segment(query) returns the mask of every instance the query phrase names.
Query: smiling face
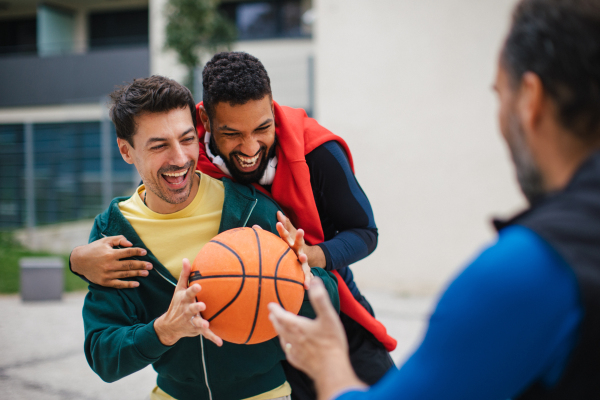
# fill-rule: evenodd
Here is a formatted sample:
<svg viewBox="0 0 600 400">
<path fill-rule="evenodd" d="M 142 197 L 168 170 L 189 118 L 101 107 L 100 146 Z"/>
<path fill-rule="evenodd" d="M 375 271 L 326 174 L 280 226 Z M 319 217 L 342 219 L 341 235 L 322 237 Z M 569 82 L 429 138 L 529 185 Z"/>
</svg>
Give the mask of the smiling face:
<svg viewBox="0 0 600 400">
<path fill-rule="evenodd" d="M 135 117 L 136 128 L 133 138 L 133 146 L 125 140 L 117 138 L 120 151 L 125 161 L 134 164 L 142 179 L 146 188 L 146 203 L 153 211 L 164 214 L 176 212 L 184 208 L 192 201 L 198 186 L 198 178 L 194 172 L 198 158 L 199 144 L 197 135 L 189 109 L 185 107 L 157 113 L 145 113 Z"/>
<path fill-rule="evenodd" d="M 252 100 L 242 105 L 231 105 L 225 102 L 221 102 L 215 105 L 213 119 L 209 122 L 208 116 L 205 111 L 201 111 L 200 118 L 206 130 L 211 132 L 214 142 L 212 148 L 225 162 L 234 179 L 239 182 L 246 184 L 256 182 L 261 178 L 268 164 L 268 159 L 274 155 L 275 147 L 275 125 L 272 99 L 268 95 L 260 100 Z"/>
</svg>

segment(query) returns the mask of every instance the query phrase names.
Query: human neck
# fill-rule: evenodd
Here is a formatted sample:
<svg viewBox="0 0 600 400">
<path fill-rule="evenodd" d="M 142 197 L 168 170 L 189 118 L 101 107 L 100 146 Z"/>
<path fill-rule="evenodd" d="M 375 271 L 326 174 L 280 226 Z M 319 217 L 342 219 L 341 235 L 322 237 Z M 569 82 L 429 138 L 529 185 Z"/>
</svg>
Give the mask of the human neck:
<svg viewBox="0 0 600 400">
<path fill-rule="evenodd" d="M 182 210 L 191 203 L 192 203 L 198 192 L 200 177 L 197 173 L 194 173 L 191 191 L 187 199 L 183 203 L 173 204 L 169 203 L 157 196 L 151 191 L 145 189 L 142 199 L 147 207 L 154 212 L 161 214 L 171 214 Z"/>
<path fill-rule="evenodd" d="M 547 192 L 552 192 L 564 189 L 572 179 L 574 175 L 583 163 L 595 152 L 600 149 L 600 145 L 597 143 L 593 145 L 583 143 L 577 139 L 573 139 L 572 134 L 562 134 L 557 136 L 557 140 L 552 144 L 543 149 L 542 154 L 538 155 L 537 162 L 544 179 L 544 187 Z"/>
</svg>

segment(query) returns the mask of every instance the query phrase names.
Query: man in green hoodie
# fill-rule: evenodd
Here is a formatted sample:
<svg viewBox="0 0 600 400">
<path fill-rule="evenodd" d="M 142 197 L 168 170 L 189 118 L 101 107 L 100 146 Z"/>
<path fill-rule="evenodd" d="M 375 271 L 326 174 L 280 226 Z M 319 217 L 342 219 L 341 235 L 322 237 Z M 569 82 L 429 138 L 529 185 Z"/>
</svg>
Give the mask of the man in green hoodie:
<svg viewBox="0 0 600 400">
<path fill-rule="evenodd" d="M 199 315 L 205 308 L 205 304 L 196 301 L 196 294 L 202 289 L 197 283 L 188 287 L 190 268 L 189 260 L 194 258 L 200 249 L 218 233 L 231 228 L 256 225 L 275 233 L 279 207 L 271 199 L 248 186 L 240 185 L 227 179 L 217 180 L 195 170 L 199 151 L 194 102 L 189 90 L 170 79 L 155 76 L 145 79 L 139 79 L 113 93 L 110 114 L 116 128 L 118 146 L 123 159 L 137 168 L 143 183 L 130 198 L 115 198 L 107 210 L 97 217 L 89 241 L 123 235 L 135 246 L 144 249 L 137 259 L 148 263 L 147 278 L 138 286 L 127 291 L 90 284 L 83 310 L 85 333 L 85 354 L 90 366 L 103 380 L 112 382 L 152 364 L 158 374 L 157 385 L 152 392 L 151 399 L 245 399 L 260 400 L 289 398 L 291 391 L 280 362 L 285 356 L 276 338 L 257 345 L 240 345 L 224 342 L 210 330 L 209 323 Z M 313 268 L 309 271 L 323 280 L 334 303 L 338 305 L 336 279 L 320 268 Z M 310 304 L 306 300 L 299 314 L 315 317 Z M 299 259 L 306 264 L 306 255 L 300 254 Z"/>
</svg>

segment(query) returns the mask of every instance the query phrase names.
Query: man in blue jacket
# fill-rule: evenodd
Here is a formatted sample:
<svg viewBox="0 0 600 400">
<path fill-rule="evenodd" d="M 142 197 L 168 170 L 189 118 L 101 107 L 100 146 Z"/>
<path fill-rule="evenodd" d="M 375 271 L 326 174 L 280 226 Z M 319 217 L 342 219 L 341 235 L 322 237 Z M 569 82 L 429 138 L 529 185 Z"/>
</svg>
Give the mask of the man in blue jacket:
<svg viewBox="0 0 600 400">
<path fill-rule="evenodd" d="M 319 284 L 314 283 L 311 295 L 318 317 L 314 322 L 290 315 L 273 304 L 271 315 L 291 363 L 306 372 L 315 380 L 320 399 L 443 399 L 447 400 L 514 399 L 600 399 L 600 195 L 600 0 L 521 0 L 515 9 L 511 28 L 501 53 L 495 86 L 500 102 L 499 123 L 516 167 L 518 181 L 531 207 L 509 221 L 495 224 L 500 232 L 497 241 L 479 255 L 449 286 L 436 307 L 421 345 L 400 369 L 389 373 L 377 384 L 369 388 L 354 375 L 347 357 L 343 331 Z"/>
</svg>

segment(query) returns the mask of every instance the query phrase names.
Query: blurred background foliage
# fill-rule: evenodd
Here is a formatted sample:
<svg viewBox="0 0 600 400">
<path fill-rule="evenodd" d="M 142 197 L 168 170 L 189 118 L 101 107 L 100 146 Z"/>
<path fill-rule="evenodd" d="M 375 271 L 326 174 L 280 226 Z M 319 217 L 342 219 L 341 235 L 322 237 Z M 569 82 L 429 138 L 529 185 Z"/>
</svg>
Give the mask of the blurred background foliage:
<svg viewBox="0 0 600 400">
<path fill-rule="evenodd" d="M 19 259 L 25 257 L 57 257 L 56 254 L 45 252 L 39 252 L 28 250 L 15 240 L 12 232 L 4 231 L 0 231 L 0 294 L 19 293 L 19 279 L 20 275 L 19 266 Z M 65 282 L 65 291 L 86 290 L 88 284 L 77 276 L 70 272 L 68 265 L 68 255 L 57 255 L 64 259 L 65 271 L 64 270 Z"/>
<path fill-rule="evenodd" d="M 190 89 L 194 88 L 194 69 L 201 65 L 201 54 L 229 50 L 237 35 L 235 24 L 224 16 L 218 9 L 220 0 L 169 0 L 166 6 L 167 19 L 165 48 L 174 50 L 177 54 L 179 62 L 187 68 L 188 74 L 184 84 Z"/>
</svg>

